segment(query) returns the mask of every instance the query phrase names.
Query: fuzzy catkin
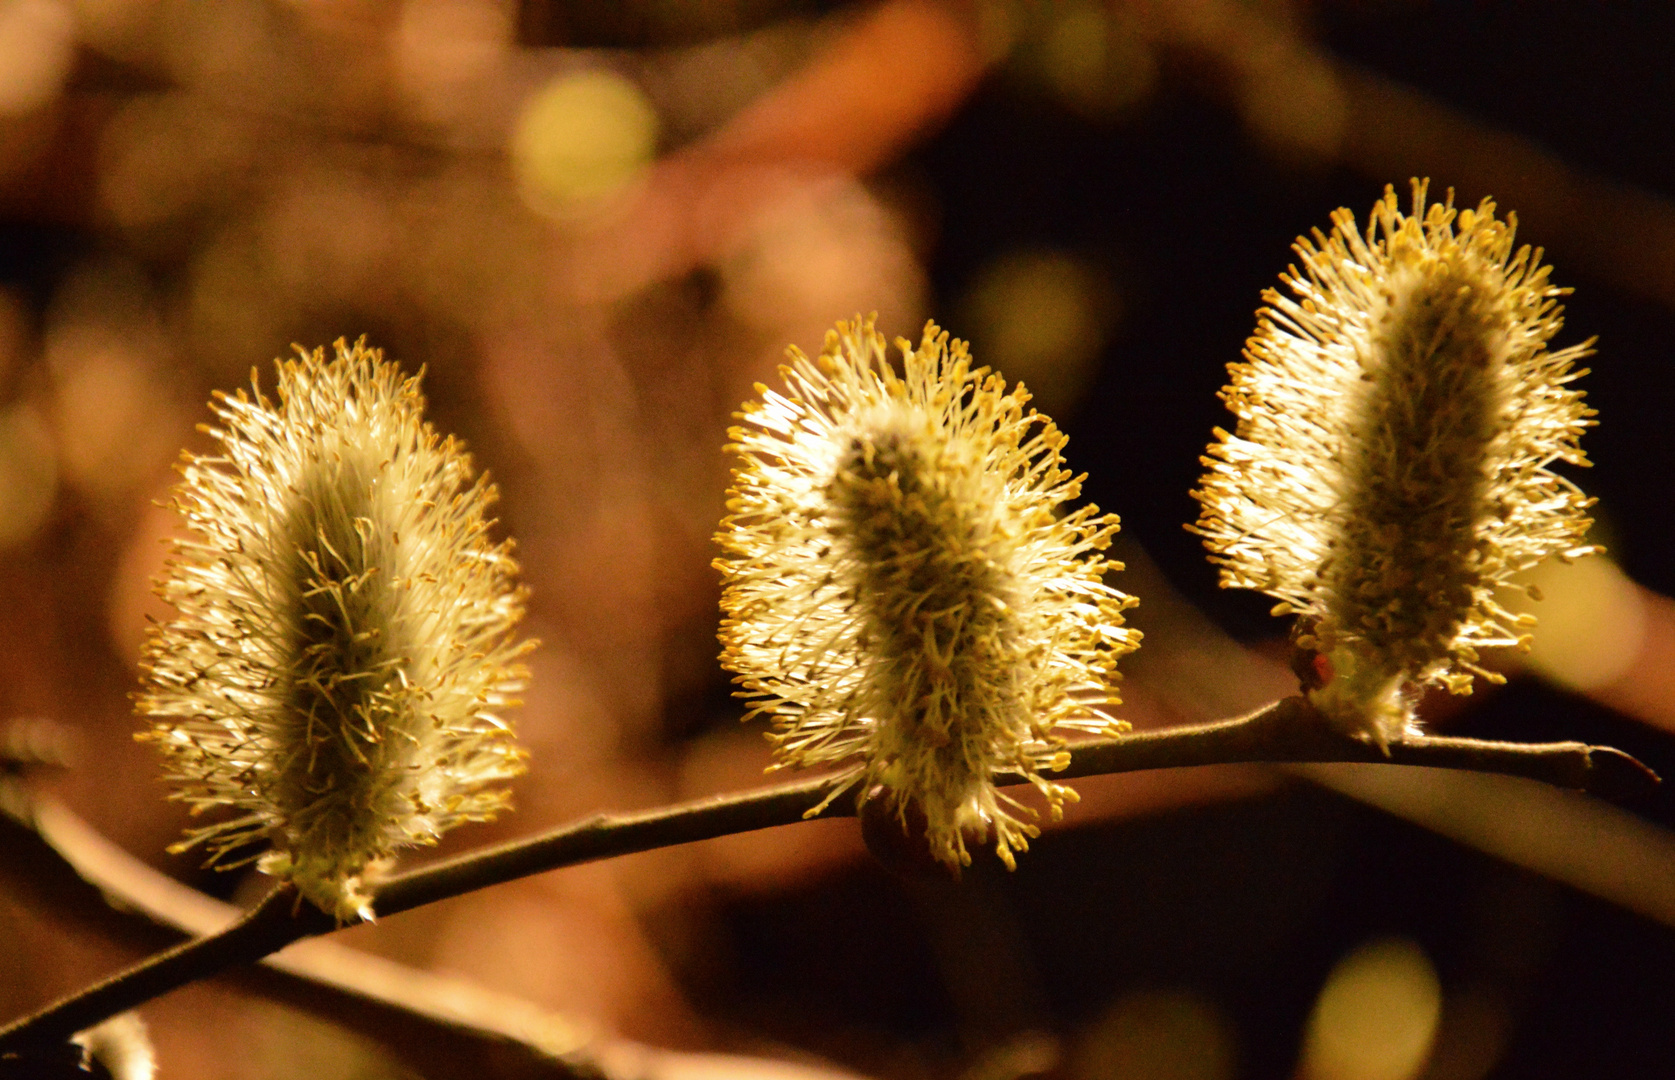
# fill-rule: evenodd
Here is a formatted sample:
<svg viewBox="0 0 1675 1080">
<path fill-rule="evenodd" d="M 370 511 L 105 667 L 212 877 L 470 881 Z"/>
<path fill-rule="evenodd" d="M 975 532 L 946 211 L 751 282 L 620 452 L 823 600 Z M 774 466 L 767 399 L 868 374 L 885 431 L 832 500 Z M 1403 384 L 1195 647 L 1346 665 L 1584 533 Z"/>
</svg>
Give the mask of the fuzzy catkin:
<svg viewBox="0 0 1675 1080">
<path fill-rule="evenodd" d="M 1509 614 L 1494 597 L 1513 575 L 1550 556 L 1586 555 L 1589 498 L 1548 467 L 1556 461 L 1587 465 L 1578 440 L 1594 416 L 1571 385 L 1592 342 L 1550 353 L 1545 346 L 1562 324 L 1559 297 L 1537 250 L 1513 247 L 1515 221 L 1496 220 L 1492 201 L 1457 213 L 1450 200 L 1426 205 L 1424 184 L 1415 181 L 1412 213 L 1403 215 L 1389 187 L 1363 236 L 1347 209 L 1334 213 L 1332 234 L 1297 241 L 1303 271 L 1281 276 L 1293 295 L 1266 291 L 1257 329 L 1222 396 L 1239 420 L 1237 434 L 1220 431 L 1206 458 L 1198 530 L 1222 571 L 1223 585 L 1260 589 L 1281 600 L 1275 614 L 1296 613 L 1306 620 L 1298 643 L 1323 655 L 1325 682 L 1310 695 L 1327 717 L 1385 746 L 1414 728 L 1410 688 L 1429 684 L 1469 693 L 1474 675 L 1501 680 L 1478 664 L 1482 647 L 1526 645 L 1533 618 Z"/>
<path fill-rule="evenodd" d="M 222 446 L 219 455 L 185 455 L 173 501 L 189 528 L 157 589 L 179 614 L 153 631 L 145 650 L 145 685 L 135 699 L 179 798 L 198 812 L 228 806 L 242 813 L 193 832 L 178 848 L 204 842 L 216 862 L 264 837 L 272 843 L 260 864 L 342 919 L 372 916 L 365 877 L 402 846 L 433 843 L 454 824 L 491 818 L 509 802 L 502 783 L 522 771 L 522 757 L 502 716 L 527 677 L 518 659 L 530 646 L 513 635 L 525 603 L 508 543 L 487 536 L 494 487 L 473 475 L 468 455 L 423 422 L 418 379 L 407 379 L 377 351 L 339 341 L 331 360 L 319 349 L 278 365 L 278 395 L 218 395 L 212 406 L 222 426 L 207 429 Z"/>
<path fill-rule="evenodd" d="M 1036 831 L 1030 812 L 995 787 L 995 773 L 1015 770 L 1033 782 L 1055 816 L 1076 793 L 1042 775 L 1065 764 L 1064 733 L 1120 730 L 1102 708 L 1115 703 L 1115 659 L 1139 643 L 1120 613 L 1134 602 L 1102 579 L 1120 566 L 1102 556 L 1118 523 L 1091 506 L 1061 513 L 1081 485 L 1062 465 L 1063 435 L 1045 418 L 1024 408 L 1028 394 L 973 365 L 963 344 L 929 324 L 917 349 L 901 341 L 904 375 L 894 374 L 871 322 L 856 320 L 830 333 L 816 362 L 792 350 L 784 395 L 759 386 L 763 401 L 746 403 L 732 448 L 741 458 L 718 540 L 724 548 L 723 664 L 735 672 L 756 713 L 772 717 L 779 766 L 839 766 L 837 794 L 859 782 L 865 798 L 876 787 L 899 819 L 922 810 L 931 853 L 950 866 L 969 862 L 964 833 L 994 831 L 995 851 L 1009 866 Z"/>
</svg>

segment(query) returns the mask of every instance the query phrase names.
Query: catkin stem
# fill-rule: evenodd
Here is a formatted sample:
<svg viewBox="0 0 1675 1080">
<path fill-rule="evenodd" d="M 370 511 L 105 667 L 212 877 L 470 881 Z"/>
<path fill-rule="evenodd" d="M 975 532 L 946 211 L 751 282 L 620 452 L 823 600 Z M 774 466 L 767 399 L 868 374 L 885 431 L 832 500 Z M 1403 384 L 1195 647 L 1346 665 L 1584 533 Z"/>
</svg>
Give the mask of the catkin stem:
<svg viewBox="0 0 1675 1080">
<path fill-rule="evenodd" d="M 1387 751 L 1328 726 L 1305 699 L 1292 696 L 1241 718 L 1088 741 L 1073 748 L 1071 765 L 1054 779 L 1169 768 L 1238 763 L 1364 762 L 1501 773 L 1616 799 L 1640 797 L 1661 782 L 1653 771 L 1621 750 L 1575 742 L 1525 744 L 1426 735 L 1390 743 Z M 464 855 L 386 879 L 376 889 L 375 910 L 390 915 L 508 881 L 575 864 L 798 822 L 823 802 L 832 781 L 817 779 L 628 814 L 599 814 L 542 834 Z M 335 921 L 308 903 L 298 908 L 294 889 L 281 885 L 236 924 L 219 933 L 179 945 L 0 1030 L 0 1076 L 6 1065 L 5 1054 L 57 1041 L 190 982 L 257 960 L 296 940 L 334 929 Z M 854 815 L 854 804 L 842 798 L 811 816 L 824 818 Z M 997 784 L 1024 783 L 1024 777 L 1002 774 Z"/>
</svg>

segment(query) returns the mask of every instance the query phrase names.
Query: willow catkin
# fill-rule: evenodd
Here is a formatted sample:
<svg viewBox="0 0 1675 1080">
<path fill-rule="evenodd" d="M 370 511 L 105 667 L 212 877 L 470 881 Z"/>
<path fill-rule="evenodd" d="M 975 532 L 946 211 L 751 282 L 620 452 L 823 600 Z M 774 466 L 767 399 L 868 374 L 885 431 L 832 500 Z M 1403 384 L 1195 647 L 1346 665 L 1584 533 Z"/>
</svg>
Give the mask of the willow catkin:
<svg viewBox="0 0 1675 1080">
<path fill-rule="evenodd" d="M 1587 465 L 1578 440 L 1594 415 L 1571 385 L 1592 342 L 1553 352 L 1546 345 L 1562 324 L 1559 296 L 1538 251 L 1513 247 L 1515 220 L 1497 221 L 1492 201 L 1458 212 L 1450 200 L 1426 206 L 1425 184 L 1415 181 L 1412 213 L 1403 215 L 1389 187 L 1363 236 L 1347 209 L 1333 214 L 1333 232 L 1296 243 L 1303 269 L 1281 276 L 1292 295 L 1266 291 L 1258 327 L 1222 396 L 1239 420 L 1236 435 L 1218 429 L 1198 498 L 1203 506 L 1197 526 L 1229 586 L 1261 589 L 1280 600 L 1275 614 L 1296 613 L 1305 619 L 1299 643 L 1323 656 L 1324 684 L 1311 692 L 1316 705 L 1339 725 L 1385 745 L 1413 729 L 1411 687 L 1434 684 L 1469 693 L 1474 674 L 1501 681 L 1478 663 L 1482 647 L 1526 645 L 1533 618 L 1511 615 L 1494 597 L 1513 575 L 1554 554 L 1567 558 L 1589 553 L 1587 497 L 1548 467 L 1557 461 Z"/>
<path fill-rule="evenodd" d="M 783 394 L 759 387 L 763 400 L 746 404 L 731 435 L 740 461 L 718 542 L 724 547 L 723 662 L 773 723 L 779 766 L 840 765 L 838 792 L 861 782 L 864 796 L 876 787 L 903 821 L 911 805 L 922 810 L 932 854 L 951 866 L 970 862 L 964 834 L 993 832 L 996 852 L 1009 866 L 1037 832 L 1028 811 L 995 787 L 996 772 L 1021 772 L 1042 793 L 1055 817 L 1076 793 L 1042 775 L 1067 764 L 1064 732 L 1115 732 L 1121 725 L 1101 710 L 1115 702 L 1116 659 L 1140 640 L 1120 615 L 1134 601 L 1103 581 L 1118 566 L 1103 555 L 1118 521 L 1090 506 L 1062 512 L 1081 487 L 1061 461 L 1065 438 L 1049 420 L 1024 407 L 1029 395 L 972 363 L 965 346 L 929 324 L 918 349 L 900 341 L 905 375 L 896 376 L 870 319 L 831 331 L 817 361 L 792 350 Z"/>
<path fill-rule="evenodd" d="M 198 812 L 229 806 L 238 814 L 194 831 L 178 848 L 205 843 L 214 863 L 265 837 L 261 869 L 294 881 L 303 894 L 340 918 L 372 916 L 365 877 L 401 846 L 432 843 L 459 822 L 489 819 L 509 803 L 502 783 L 522 771 L 522 756 L 502 715 L 527 677 L 518 659 L 530 646 L 513 635 L 525 603 L 508 543 L 490 540 L 487 512 L 496 495 L 453 438 L 440 438 L 424 420 L 417 378 L 406 378 L 376 350 L 339 341 L 330 360 L 320 349 L 279 364 L 276 399 L 254 390 L 215 399 L 217 455 L 185 455 L 173 501 L 188 529 L 157 589 L 178 615 L 153 629 L 145 649 L 144 686 L 135 699 L 179 798 Z"/>
</svg>

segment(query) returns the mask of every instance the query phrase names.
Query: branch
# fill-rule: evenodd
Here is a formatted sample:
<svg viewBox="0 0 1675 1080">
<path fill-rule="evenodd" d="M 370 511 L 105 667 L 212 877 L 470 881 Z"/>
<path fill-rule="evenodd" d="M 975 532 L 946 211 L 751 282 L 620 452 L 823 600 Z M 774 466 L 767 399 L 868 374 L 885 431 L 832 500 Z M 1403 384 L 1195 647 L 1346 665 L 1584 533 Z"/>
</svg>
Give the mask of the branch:
<svg viewBox="0 0 1675 1080">
<path fill-rule="evenodd" d="M 379 1041 L 394 1060 L 439 1080 L 695 1080 L 741 1069 L 764 1079 L 782 1074 L 771 1059 L 663 1049 L 600 1035 L 583 1023 L 525 1000 L 471 982 L 412 967 L 325 940 L 303 940 L 265 958 L 261 965 L 227 973 L 267 997 Z M 118 847 L 60 803 L 8 778 L 0 763 L 0 877 L 32 903 L 93 925 L 106 939 L 153 950 L 167 944 L 170 929 L 186 935 L 215 933 L 239 918 L 240 910 L 179 882 Z M 782 1069 L 789 1080 L 857 1080 L 849 1074 L 815 1070 L 803 1063 Z M 33 1063 L 0 1061 L 0 1077 Z"/>
<path fill-rule="evenodd" d="M 0 1030 L 0 1065 L 5 1065 L 10 1055 L 63 1042 L 73 1034 L 187 984 L 233 967 L 259 959 L 301 937 L 331 929 L 332 919 L 311 905 L 302 904 L 293 886 L 285 882 L 272 890 L 260 903 L 232 925 L 215 934 L 182 943 L 49 1006 Z"/>
<path fill-rule="evenodd" d="M 469 981 L 411 967 L 324 939 L 302 941 L 266 958 L 262 965 L 228 973 L 263 995 L 379 1041 L 394 1058 L 436 1080 L 562 1080 L 604 1075 L 593 1054 L 608 1045 L 585 1023 Z M 218 933 L 241 917 L 241 910 L 179 882 L 118 847 L 54 799 L 0 776 L 0 820 L 0 875 L 9 893 L 36 907 L 66 916 L 143 955 L 190 937 Z"/>
<path fill-rule="evenodd" d="M 824 800 L 834 783 L 829 777 L 742 793 L 722 795 L 647 811 L 622 814 L 601 813 L 534 837 L 519 839 L 387 878 L 376 887 L 374 906 L 379 915 L 394 914 L 482 888 L 561 867 L 820 818 L 854 816 L 855 807 L 846 800 L 835 801 L 818 814 L 810 813 Z"/>
<path fill-rule="evenodd" d="M 1156 769 L 1235 763 L 1367 762 L 1502 773 L 1614 799 L 1634 798 L 1651 792 L 1661 782 L 1657 774 L 1633 757 L 1613 748 L 1574 742 L 1528 744 L 1424 735 L 1390 745 L 1388 751 L 1330 728 L 1304 697 L 1289 697 L 1241 718 L 1092 740 L 1072 747 L 1072 764 L 1055 778 L 1072 778 Z M 568 865 L 800 821 L 825 798 L 832 781 L 817 780 L 631 814 L 601 814 L 539 836 L 515 841 L 391 877 L 378 888 L 375 908 L 382 914 L 392 914 L 491 885 Z M 853 816 L 855 808 L 844 799 L 826 807 L 817 817 Z M 1026 783 L 1023 776 L 1008 773 L 997 779 L 1003 785 Z"/>
<path fill-rule="evenodd" d="M 1615 748 L 1568 741 L 1532 744 L 1442 736 L 1415 736 L 1384 749 L 1331 728 L 1304 697 L 1288 697 L 1241 718 L 1143 732 L 1076 745 L 1071 766 L 1055 777 L 1070 778 L 1162 768 L 1231 763 L 1377 763 L 1484 772 L 1511 775 L 1612 800 L 1631 800 L 1650 794 L 1662 782 L 1656 773 L 1637 759 Z"/>
<path fill-rule="evenodd" d="M 1502 773 L 1615 798 L 1631 798 L 1651 791 L 1661 781 L 1648 767 L 1619 750 L 1574 742 L 1525 744 L 1420 735 L 1382 749 L 1331 729 L 1304 698 L 1291 696 L 1239 719 L 1119 736 L 1075 745 L 1065 778 L 1165 768 L 1251 762 L 1371 762 Z M 835 781 L 825 778 L 628 814 L 600 814 L 541 835 L 474 852 L 386 879 L 376 890 L 375 910 L 386 916 L 537 873 L 585 862 L 798 822 L 809 817 L 851 816 L 856 812 L 848 800 L 836 801 L 813 815 Z M 295 940 L 334 928 L 331 919 L 309 905 L 298 905 L 294 891 L 282 885 L 246 917 L 226 930 L 178 947 L 0 1030 L 0 1054 L 28 1045 L 53 1042 L 186 983 L 256 960 Z M 1022 776 L 1006 775 L 998 783 L 1023 783 Z"/>
</svg>

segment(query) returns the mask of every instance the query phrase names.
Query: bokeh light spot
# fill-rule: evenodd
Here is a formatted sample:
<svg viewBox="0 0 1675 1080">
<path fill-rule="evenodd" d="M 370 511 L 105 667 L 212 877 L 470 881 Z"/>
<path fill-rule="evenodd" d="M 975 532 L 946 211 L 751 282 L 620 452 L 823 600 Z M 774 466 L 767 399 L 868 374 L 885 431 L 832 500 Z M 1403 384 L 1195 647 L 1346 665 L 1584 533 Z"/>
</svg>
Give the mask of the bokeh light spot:
<svg viewBox="0 0 1675 1080">
<path fill-rule="evenodd" d="M 1228 1080 L 1235 1075 L 1235 1049 L 1231 1023 L 1213 1003 L 1199 995 L 1183 990 L 1148 990 L 1128 994 L 1115 1001 L 1085 1033 L 1073 1057 L 1070 1075 L 1077 1080 Z"/>
<path fill-rule="evenodd" d="M 1646 632 L 1646 610 L 1637 588 L 1609 558 L 1598 554 L 1567 564 L 1551 558 L 1518 578 L 1518 584 L 1536 588 L 1539 600 L 1530 599 L 1522 590 L 1509 590 L 1504 602 L 1511 612 L 1532 614 L 1540 621 L 1534 629 L 1528 661 L 1539 673 L 1568 688 L 1583 691 L 1605 686 L 1627 675 L 1637 663 Z"/>
<path fill-rule="evenodd" d="M 64 482 L 89 496 L 96 506 L 114 512 L 125 511 L 137 489 L 149 483 L 169 457 L 184 423 L 178 426 L 161 376 L 140 342 L 140 333 L 71 323 L 51 328 L 46 344 L 46 360 L 52 375 L 51 413 Z"/>
<path fill-rule="evenodd" d="M 1431 961 L 1417 944 L 1407 939 L 1383 939 L 1366 943 L 1345 956 L 1332 970 L 1318 998 L 1306 1032 L 1299 1075 L 1307 1080 L 1407 1080 L 1418 1075 L 1429 1055 L 1436 1034 L 1441 1006 L 1441 988 Z"/>
<path fill-rule="evenodd" d="M 966 296 L 961 325 L 968 329 L 974 350 L 982 362 L 1003 373 L 1009 381 L 1026 383 L 1044 412 L 1055 414 L 1074 404 L 1088 386 L 1118 310 L 1117 296 L 1107 279 L 1097 269 L 1067 252 L 1024 251 L 1005 254 L 981 269 Z"/>
<path fill-rule="evenodd" d="M 1136 17 L 1122 6 L 1083 0 L 1066 0 L 1060 3 L 1036 6 L 992 4 L 985 6 L 985 36 L 1016 50 L 1015 70 L 1027 81 L 1038 85 L 1063 107 L 1094 120 L 1112 120 L 1150 97 L 1158 77 L 1153 49 Z"/>
<path fill-rule="evenodd" d="M 653 158 L 658 135 L 658 117 L 644 94 L 626 78 L 603 70 L 561 76 L 529 98 L 516 124 L 512 144 L 514 165 L 526 202 L 540 214 L 568 219 L 596 208 L 601 202 L 625 189 L 643 174 Z"/>
<path fill-rule="evenodd" d="M 26 539 L 40 527 L 52 508 L 57 485 L 57 468 L 52 440 L 46 426 L 31 408 L 19 405 L 0 412 L 0 547 L 10 547 Z"/>
</svg>

